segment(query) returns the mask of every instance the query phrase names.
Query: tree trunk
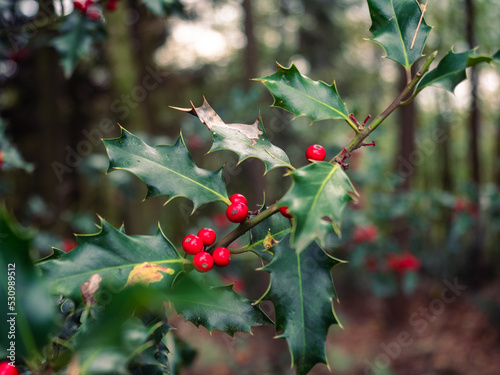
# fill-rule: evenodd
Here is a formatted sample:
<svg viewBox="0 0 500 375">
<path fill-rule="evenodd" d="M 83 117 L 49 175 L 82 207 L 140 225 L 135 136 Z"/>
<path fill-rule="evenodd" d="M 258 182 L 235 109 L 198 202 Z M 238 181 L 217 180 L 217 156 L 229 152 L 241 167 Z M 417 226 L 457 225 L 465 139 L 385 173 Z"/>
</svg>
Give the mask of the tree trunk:
<svg viewBox="0 0 500 375">
<path fill-rule="evenodd" d="M 250 88 L 253 83 L 249 80 L 257 77 L 258 71 L 258 51 L 257 40 L 254 33 L 254 20 L 252 6 L 252 0 L 243 0 L 242 6 L 244 13 L 244 29 L 247 42 L 244 54 L 245 77 L 246 79 L 244 84 L 246 91 Z"/>
<path fill-rule="evenodd" d="M 415 100 L 410 103 L 398 109 L 398 147 L 396 165 L 396 173 L 399 174 L 401 183 L 398 187 L 398 192 L 406 192 L 410 190 L 414 178 L 416 166 L 414 161 L 416 145 L 415 144 L 416 116 L 416 109 Z M 401 91 L 407 84 L 407 78 L 406 73 L 402 68 L 400 75 L 398 90 Z"/>
<path fill-rule="evenodd" d="M 469 168 L 469 172 L 473 188 L 472 204 L 479 208 L 480 202 L 480 187 L 481 177 L 479 147 L 480 117 L 480 111 L 478 97 L 478 93 L 479 79 L 477 67 L 472 67 L 470 76 L 471 88 L 471 98 L 469 114 L 468 130 L 469 148 L 468 152 Z M 483 230 L 479 217 L 475 219 L 471 229 L 472 236 L 471 243 L 466 247 L 465 261 L 462 278 L 470 285 L 478 287 L 483 280 L 481 275 L 485 273 L 481 269 L 484 262 L 482 251 L 484 230 Z M 465 0 L 466 24 L 466 36 L 468 44 L 471 49 L 475 47 L 475 10 L 473 0 Z"/>
<path fill-rule="evenodd" d="M 257 77 L 258 71 L 258 51 L 257 40 L 254 33 L 254 21 L 252 5 L 252 0 L 243 0 L 242 5 L 244 16 L 244 29 L 247 41 L 244 53 L 245 80 L 244 87 L 247 92 L 250 89 L 252 84 L 251 79 Z M 254 202 L 261 202 L 265 186 L 262 171 L 260 167 L 260 161 L 253 159 L 248 160 L 250 177 L 252 194 Z"/>
<path fill-rule="evenodd" d="M 469 171 L 471 179 L 477 189 L 479 187 L 481 179 L 480 172 L 479 140 L 480 122 L 480 113 L 478 95 L 479 80 L 477 67 L 475 66 L 471 68 L 470 76 L 471 88 L 471 97 L 468 128 L 469 136 Z M 465 0 L 466 22 L 466 37 L 470 50 L 476 47 L 474 26 L 475 20 L 475 10 L 473 0 Z"/>
</svg>

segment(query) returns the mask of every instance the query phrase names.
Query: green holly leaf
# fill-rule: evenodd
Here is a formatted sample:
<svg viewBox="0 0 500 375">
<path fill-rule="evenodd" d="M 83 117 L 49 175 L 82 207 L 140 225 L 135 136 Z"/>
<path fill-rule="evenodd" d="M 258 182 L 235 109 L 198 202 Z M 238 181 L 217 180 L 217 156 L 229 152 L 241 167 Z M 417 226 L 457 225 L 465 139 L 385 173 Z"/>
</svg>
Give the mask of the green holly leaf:
<svg viewBox="0 0 500 375">
<path fill-rule="evenodd" d="M 500 61 L 500 50 L 496 52 L 493 56 L 494 60 L 499 61 Z"/>
<path fill-rule="evenodd" d="M 334 312 L 333 301 L 337 299 L 337 295 L 333 285 L 331 274 L 332 267 L 343 262 L 328 255 L 314 243 L 308 246 L 302 253 L 298 254 L 290 248 L 288 238 L 286 238 L 273 247 L 274 256 L 271 262 L 261 269 L 270 273 L 270 287 L 262 299 L 270 300 L 274 305 L 276 316 L 276 328 L 278 332 L 283 332 L 276 337 L 286 339 L 292 358 L 292 365 L 296 366 L 298 375 L 306 374 L 318 363 L 324 363 L 328 365 L 325 353 L 325 345 L 329 327 L 333 324 L 340 324 Z"/>
<path fill-rule="evenodd" d="M 125 170 L 131 172 L 145 182 L 148 187 L 146 199 L 154 196 L 165 195 L 169 196 L 168 202 L 178 196 L 184 196 L 193 201 L 193 211 L 203 204 L 215 201 L 223 201 L 230 204 L 222 176 L 222 169 L 216 172 L 211 171 L 200 168 L 196 165 L 186 147 L 181 135 L 174 145 L 151 147 L 133 134 L 122 128 L 122 133 L 120 138 L 103 140 L 109 156 L 110 162 L 109 171 L 118 170 Z"/>
<path fill-rule="evenodd" d="M 254 306 L 251 301 L 240 295 L 234 291 L 232 285 L 217 287 L 209 287 L 199 274 L 190 274 L 181 278 L 175 285 L 172 291 L 167 293 L 167 299 L 174 304 L 175 310 L 187 320 L 191 321 L 197 326 L 202 325 L 207 328 L 210 332 L 215 329 L 225 332 L 232 336 L 236 331 L 251 332 L 251 327 L 274 324 L 258 306 Z"/>
<path fill-rule="evenodd" d="M 142 285 L 135 285 L 117 293 L 109 294 L 106 303 L 82 319 L 83 323 L 79 331 L 73 337 L 72 349 L 76 352 L 73 356 L 73 367 L 78 366 L 79 373 L 86 374 L 130 374 L 130 367 L 137 367 L 143 365 L 152 365 L 166 369 L 166 355 L 156 358 L 159 342 L 170 328 L 164 321 L 167 319 L 163 302 L 165 297 L 155 288 L 149 288 Z M 163 319 L 156 319 L 150 324 L 146 324 L 138 318 L 154 315 Z"/>
<path fill-rule="evenodd" d="M 60 29 L 60 36 L 54 39 L 52 43 L 60 56 L 65 77 L 68 78 L 72 75 L 78 63 L 83 57 L 91 54 L 93 44 L 104 39 L 106 35 L 105 29 L 102 23 L 91 19 L 80 12 L 73 12 L 65 18 L 61 24 Z"/>
<path fill-rule="evenodd" d="M 6 350 L 13 350 L 14 358 L 28 357 L 32 358 L 42 351 L 43 346 L 47 343 L 50 333 L 56 322 L 56 309 L 48 290 L 45 280 L 41 279 L 30 256 L 31 244 L 35 234 L 26 228 L 22 228 L 8 212 L 4 206 L 0 204 L 0 267 L 2 276 L 0 282 L 0 294 L 2 321 L 0 325 L 0 358 L 5 358 L 13 353 Z"/>
<path fill-rule="evenodd" d="M 332 231 L 340 235 L 340 225 L 343 211 L 346 205 L 357 197 L 357 192 L 347 176 L 338 164 L 333 164 L 325 162 L 316 162 L 291 172 L 293 183 L 290 189 L 280 201 L 280 206 L 287 206 L 293 215 L 292 224 L 291 244 L 295 247 L 298 253 L 305 249 L 313 240 L 318 239 L 324 244 L 325 236 Z"/>
<path fill-rule="evenodd" d="M 280 214 L 275 214 L 258 224 L 249 231 L 249 243 L 245 248 L 257 254 L 262 260 L 271 261 L 273 254 L 272 247 L 290 233 L 291 229 L 290 220 L 284 217 Z"/>
<path fill-rule="evenodd" d="M 489 63 L 493 60 L 493 56 L 477 55 L 475 53 L 475 49 L 459 53 L 454 53 L 452 49 L 442 59 L 434 69 L 424 75 L 417 87 L 417 93 L 426 87 L 435 86 L 453 92 L 457 85 L 467 78 L 466 73 L 466 68 L 485 62 Z"/>
<path fill-rule="evenodd" d="M 368 0 L 368 4 L 372 23 L 370 30 L 374 36 L 371 40 L 383 47 L 387 54 L 386 57 L 401 64 L 408 72 L 414 62 L 420 58 L 429 33 L 431 29 L 422 17 L 422 9 L 417 0 Z"/>
<path fill-rule="evenodd" d="M 115 228 L 102 219 L 99 233 L 88 235 L 77 235 L 78 246 L 61 258 L 38 263 L 50 285 L 52 292 L 77 300 L 82 300 L 81 290 L 82 284 L 88 281 L 92 275 L 99 274 L 102 279 L 100 283 L 100 288 L 108 288 L 112 290 L 119 290 L 127 285 L 132 285 L 138 283 L 148 284 L 153 283 L 160 283 L 164 286 L 170 286 L 176 277 L 182 270 L 182 265 L 189 262 L 181 258 L 173 246 L 160 230 L 153 236 L 129 236 Z"/>
<path fill-rule="evenodd" d="M 183 4 L 178 0 L 142 0 L 142 3 L 154 14 L 158 16 L 165 16 L 176 10 L 182 10 Z"/>
<path fill-rule="evenodd" d="M 274 99 L 273 106 L 281 108 L 294 114 L 295 118 L 303 116 L 307 116 L 311 118 L 313 123 L 323 120 L 330 119 L 343 119 L 348 120 L 349 114 L 345 104 L 341 99 L 336 88 L 335 82 L 329 85 L 321 81 L 314 81 L 307 77 L 302 75 L 293 63 L 288 69 L 278 64 L 278 71 L 272 75 L 254 80 L 261 81 L 268 88 Z"/>
<path fill-rule="evenodd" d="M 201 107 L 196 108 L 192 103 L 192 109 L 174 108 L 186 112 L 198 117 L 201 122 L 206 125 L 212 135 L 213 143 L 208 153 L 219 150 L 231 150 L 238 154 L 239 158 L 239 163 L 248 158 L 254 157 L 263 161 L 265 165 L 265 173 L 273 168 L 282 167 L 290 167 L 290 160 L 284 151 L 271 143 L 268 138 L 262 123 L 262 119 L 260 116 L 252 125 L 240 124 L 226 124 L 211 107 L 205 99 Z"/>
</svg>

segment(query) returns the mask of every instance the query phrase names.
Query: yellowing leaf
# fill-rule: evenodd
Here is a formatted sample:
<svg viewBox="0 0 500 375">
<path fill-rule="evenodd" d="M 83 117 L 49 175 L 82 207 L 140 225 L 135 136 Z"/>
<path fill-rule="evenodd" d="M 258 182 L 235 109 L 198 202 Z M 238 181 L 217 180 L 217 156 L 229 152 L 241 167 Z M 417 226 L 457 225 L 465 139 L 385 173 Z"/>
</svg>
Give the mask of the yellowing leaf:
<svg viewBox="0 0 500 375">
<path fill-rule="evenodd" d="M 155 264 L 152 264 L 148 262 L 143 263 L 135 266 L 129 274 L 126 286 L 129 286 L 137 283 L 141 283 L 147 285 L 151 283 L 158 282 L 162 280 L 163 276 L 161 272 L 172 275 L 176 272 L 171 268 L 166 267 Z"/>
<path fill-rule="evenodd" d="M 263 242 L 265 248 L 268 249 L 274 246 L 274 245 L 279 242 L 275 240 L 271 234 L 269 231 L 265 238 Z"/>
</svg>

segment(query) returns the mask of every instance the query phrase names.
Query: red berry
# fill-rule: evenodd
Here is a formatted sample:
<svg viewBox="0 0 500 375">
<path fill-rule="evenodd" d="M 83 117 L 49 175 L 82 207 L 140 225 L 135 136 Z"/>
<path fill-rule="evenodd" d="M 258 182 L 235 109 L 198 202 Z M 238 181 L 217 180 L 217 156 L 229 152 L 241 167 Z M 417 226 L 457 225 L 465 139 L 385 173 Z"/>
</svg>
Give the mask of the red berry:
<svg viewBox="0 0 500 375">
<path fill-rule="evenodd" d="M 194 258 L 193 259 L 193 265 L 196 270 L 200 272 L 206 272 L 213 268 L 214 262 L 214 260 L 212 256 L 207 252 L 201 252 L 197 254 L 196 254 Z"/>
<path fill-rule="evenodd" d="M 100 13 L 98 11 L 94 10 L 89 10 L 87 14 L 90 19 L 95 21 L 100 19 Z"/>
<path fill-rule="evenodd" d="M 229 199 L 231 203 L 242 203 L 246 205 L 247 205 L 247 199 L 241 194 L 233 194 Z"/>
<path fill-rule="evenodd" d="M 197 254 L 203 250 L 203 242 L 199 237 L 195 235 L 189 234 L 183 239 L 182 246 L 185 252 L 189 254 L 193 255 Z"/>
<path fill-rule="evenodd" d="M 74 1 L 73 3 L 74 9 L 81 11 L 82 13 L 86 13 L 88 5 L 86 2 L 78 1 Z"/>
<path fill-rule="evenodd" d="M 3 158 L 3 153 L 0 149 L 0 169 L 1 169 L 3 162 L 4 156 Z"/>
<path fill-rule="evenodd" d="M 310 146 L 309 147 L 306 151 L 306 159 L 309 161 L 322 161 L 325 159 L 326 153 L 325 149 L 320 145 L 319 144 L 315 144 Z"/>
<path fill-rule="evenodd" d="M 0 375 L 20 375 L 20 373 L 15 365 L 11 365 L 10 362 L 5 361 L 0 363 Z"/>
<path fill-rule="evenodd" d="M 72 239 L 67 238 L 63 240 L 62 249 L 66 253 L 72 250 L 76 247 L 77 247 L 77 243 Z M 1 375 L 1 372 L 0 374 Z"/>
<path fill-rule="evenodd" d="M 106 9 L 110 11 L 112 11 L 116 10 L 118 2 L 117 0 L 109 0 L 106 5 Z"/>
<path fill-rule="evenodd" d="M 287 206 L 282 206 L 284 207 L 280 207 L 279 210 L 282 215 L 287 218 L 292 218 L 293 216 L 290 212 Z"/>
<path fill-rule="evenodd" d="M 237 202 L 230 205 L 228 207 L 226 211 L 226 215 L 229 220 L 230 221 L 234 223 L 240 223 L 246 220 L 246 219 L 248 215 L 248 208 L 245 204 Z"/>
<path fill-rule="evenodd" d="M 210 228 L 203 228 L 198 232 L 198 236 L 206 246 L 210 246 L 211 245 L 215 242 L 216 238 L 216 234 L 214 230 Z"/>
<path fill-rule="evenodd" d="M 361 226 L 356 226 L 353 233 L 353 241 L 356 243 L 372 243 L 376 241 L 378 236 L 378 230 L 376 226 L 372 224 L 367 224 L 369 225 Z"/>
<path fill-rule="evenodd" d="M 212 255 L 214 263 L 218 266 L 220 267 L 224 267 L 228 265 L 231 261 L 231 254 L 229 250 L 225 247 L 220 247 L 216 249 L 215 249 Z"/>
</svg>

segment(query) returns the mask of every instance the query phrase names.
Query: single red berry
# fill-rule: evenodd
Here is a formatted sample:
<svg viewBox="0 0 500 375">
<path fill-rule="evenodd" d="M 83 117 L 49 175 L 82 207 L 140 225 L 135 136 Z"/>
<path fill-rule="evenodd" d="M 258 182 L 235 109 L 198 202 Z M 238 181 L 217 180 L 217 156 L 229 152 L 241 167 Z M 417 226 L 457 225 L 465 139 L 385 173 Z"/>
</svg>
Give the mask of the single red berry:
<svg viewBox="0 0 500 375">
<path fill-rule="evenodd" d="M 206 272 L 213 268 L 214 262 L 214 260 L 212 256 L 207 252 L 201 252 L 197 254 L 196 254 L 194 258 L 193 259 L 193 265 L 196 270 L 200 272 Z"/>
<path fill-rule="evenodd" d="M 20 373 L 16 366 L 10 363 L 10 362 L 5 361 L 0 363 L 0 375 L 20 375 Z"/>
<path fill-rule="evenodd" d="M 247 216 L 248 216 L 248 208 L 245 204 L 237 202 L 230 205 L 228 207 L 226 211 L 226 215 L 229 220 L 230 221 L 234 223 L 240 223 L 246 220 Z"/>
<path fill-rule="evenodd" d="M 309 161 L 322 161 L 325 159 L 326 153 L 325 149 L 320 145 L 319 144 L 315 144 L 310 146 L 309 147 L 306 151 L 306 159 Z"/>
<path fill-rule="evenodd" d="M 89 10 L 87 14 L 90 19 L 95 21 L 100 19 L 100 13 L 98 11 L 94 10 Z"/>
<path fill-rule="evenodd" d="M 116 10 L 118 3 L 118 1 L 116 0 L 109 0 L 106 5 L 106 9 L 110 11 L 112 11 Z"/>
<path fill-rule="evenodd" d="M 214 230 L 210 228 L 203 228 L 198 232 L 198 236 L 206 246 L 210 246 L 211 245 L 215 242 L 216 238 L 216 234 Z"/>
<path fill-rule="evenodd" d="M 228 265 L 231 261 L 231 254 L 229 250 L 225 247 L 219 247 L 214 250 L 214 251 L 212 255 L 214 263 L 218 266 L 220 267 L 224 267 Z"/>
<path fill-rule="evenodd" d="M 67 238 L 63 240 L 62 249 L 66 253 L 72 250 L 76 247 L 77 247 L 77 243 L 73 239 Z M 0 374 L 1 375 L 1 372 Z"/>
<path fill-rule="evenodd" d="M 241 194 L 233 194 L 229 199 L 231 203 L 242 203 L 246 205 L 247 205 L 247 199 Z"/>
<path fill-rule="evenodd" d="M 203 242 L 199 237 L 195 235 L 189 234 L 183 239 L 182 246 L 185 252 L 189 254 L 193 255 L 197 254 L 203 250 Z"/>
<path fill-rule="evenodd" d="M 292 218 L 293 216 L 290 212 L 287 206 L 282 206 L 284 207 L 280 207 L 279 210 L 282 215 L 287 218 Z"/>
</svg>

